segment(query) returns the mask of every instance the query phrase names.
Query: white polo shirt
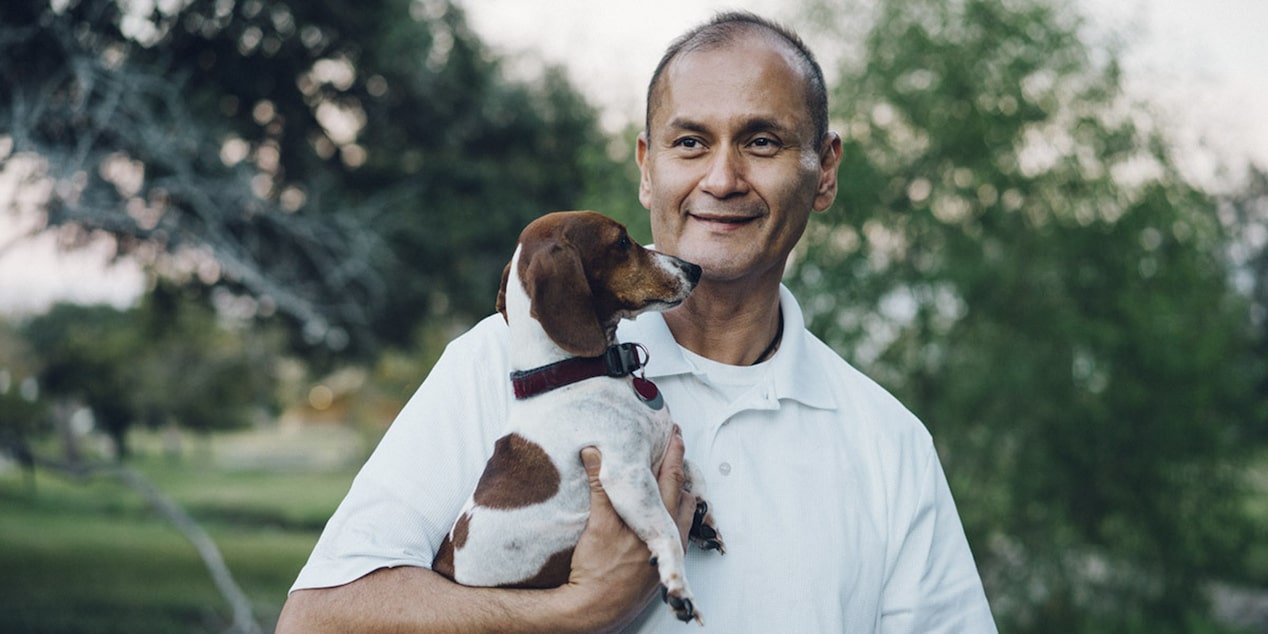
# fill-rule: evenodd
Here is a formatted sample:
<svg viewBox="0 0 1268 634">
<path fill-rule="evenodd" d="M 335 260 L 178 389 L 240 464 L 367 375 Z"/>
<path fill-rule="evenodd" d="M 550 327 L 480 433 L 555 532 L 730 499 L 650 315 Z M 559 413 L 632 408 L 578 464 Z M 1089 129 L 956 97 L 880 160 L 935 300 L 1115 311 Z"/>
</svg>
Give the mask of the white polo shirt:
<svg viewBox="0 0 1268 634">
<path fill-rule="evenodd" d="M 711 509 L 728 548 L 725 556 L 690 548 L 687 559 L 688 579 L 708 630 L 718 632 L 833 632 L 990 633 L 996 630 L 954 503 L 928 432 L 895 398 L 850 366 L 804 328 L 800 307 L 787 289 L 781 288 L 781 303 L 786 329 L 778 351 L 770 361 L 751 367 L 724 366 L 691 354 L 677 345 L 659 313 L 621 324 L 619 339 L 644 344 L 651 354 L 645 375 L 657 383 L 683 432 L 688 456 L 705 473 Z M 341 586 L 379 568 L 406 565 L 429 567 L 434 553 L 476 483 L 496 439 L 501 436 L 511 392 L 508 361 L 509 332 L 500 315 L 493 315 L 453 342 L 397 418 L 335 512 L 292 589 Z M 630 630 L 682 632 L 683 627 L 660 602 L 653 602 Z"/>
</svg>

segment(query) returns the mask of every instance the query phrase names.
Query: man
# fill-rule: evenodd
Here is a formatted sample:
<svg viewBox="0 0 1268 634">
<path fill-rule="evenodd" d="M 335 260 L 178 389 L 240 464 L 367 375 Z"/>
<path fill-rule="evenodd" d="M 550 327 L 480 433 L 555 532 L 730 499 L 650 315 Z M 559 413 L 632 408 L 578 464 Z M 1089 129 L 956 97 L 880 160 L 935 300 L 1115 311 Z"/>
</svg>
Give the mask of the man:
<svg viewBox="0 0 1268 634">
<path fill-rule="evenodd" d="M 842 141 L 827 129 L 826 91 L 819 66 L 795 35 L 747 13 L 719 16 L 672 44 L 649 85 L 646 129 L 637 141 L 641 202 L 649 208 L 657 249 L 702 265 L 704 274 L 694 294 L 681 307 L 622 324 L 619 338 L 644 344 L 651 353 L 646 375 L 657 382 L 681 426 L 688 456 L 706 472 L 714 516 L 727 542 L 726 556 L 690 550 L 687 573 L 709 629 L 721 632 L 992 632 L 996 629 L 929 433 L 913 415 L 805 330 L 799 305 L 779 279 L 812 211 L 825 211 L 835 198 Z M 505 327 L 495 315 L 455 341 L 391 428 L 324 532 L 282 615 L 279 631 L 586 631 L 634 628 L 650 631 L 685 631 L 653 596 L 657 584 L 644 547 L 615 516 L 597 481 L 598 452 L 582 451 L 592 485 L 591 518 L 574 554 L 571 582 L 553 590 L 505 590 L 459 587 L 427 569 L 439 543 L 474 484 L 497 436 L 508 398 Z M 674 439 L 659 477 L 666 504 L 685 530 L 695 499 L 680 491 L 684 439 Z"/>
</svg>

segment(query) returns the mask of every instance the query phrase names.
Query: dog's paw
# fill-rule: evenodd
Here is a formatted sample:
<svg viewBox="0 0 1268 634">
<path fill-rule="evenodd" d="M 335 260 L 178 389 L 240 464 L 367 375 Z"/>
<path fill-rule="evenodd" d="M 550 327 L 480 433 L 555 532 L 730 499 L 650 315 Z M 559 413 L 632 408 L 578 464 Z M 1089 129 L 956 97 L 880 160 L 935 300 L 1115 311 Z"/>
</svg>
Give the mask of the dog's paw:
<svg viewBox="0 0 1268 634">
<path fill-rule="evenodd" d="M 708 504 L 705 500 L 700 500 L 697 504 L 691 528 L 688 535 L 691 542 L 703 550 L 717 550 L 721 555 L 726 553 L 725 545 L 709 511 Z"/>
<path fill-rule="evenodd" d="M 685 591 L 676 593 L 671 593 L 665 585 L 661 585 L 661 591 L 662 599 L 670 608 L 674 612 L 676 617 L 685 623 L 694 620 L 702 626 L 703 622 L 701 615 L 695 611 L 693 602 L 690 596 L 686 595 Z"/>
</svg>

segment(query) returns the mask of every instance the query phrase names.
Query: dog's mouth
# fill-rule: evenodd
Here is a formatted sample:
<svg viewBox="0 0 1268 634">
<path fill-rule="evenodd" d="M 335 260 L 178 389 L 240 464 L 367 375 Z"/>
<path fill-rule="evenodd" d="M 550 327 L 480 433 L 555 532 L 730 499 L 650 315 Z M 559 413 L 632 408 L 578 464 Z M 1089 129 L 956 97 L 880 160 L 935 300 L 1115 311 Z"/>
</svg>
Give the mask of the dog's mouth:
<svg viewBox="0 0 1268 634">
<path fill-rule="evenodd" d="M 650 300 L 638 311 L 641 312 L 650 310 L 655 311 L 667 310 L 681 305 L 685 299 L 685 297 L 671 299 L 659 298 Z"/>
<path fill-rule="evenodd" d="M 659 312 L 671 309 L 682 304 L 685 299 L 685 293 L 684 296 L 679 298 L 653 298 L 647 300 L 639 306 L 621 311 L 616 315 L 620 319 L 631 319 L 646 312 Z"/>
</svg>

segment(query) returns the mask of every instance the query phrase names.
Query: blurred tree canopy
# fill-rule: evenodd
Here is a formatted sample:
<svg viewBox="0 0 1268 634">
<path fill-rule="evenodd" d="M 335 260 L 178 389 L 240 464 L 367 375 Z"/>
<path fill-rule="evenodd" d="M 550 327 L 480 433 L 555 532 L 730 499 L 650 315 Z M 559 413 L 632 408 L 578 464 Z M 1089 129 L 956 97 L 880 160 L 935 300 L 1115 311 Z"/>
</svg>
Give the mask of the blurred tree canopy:
<svg viewBox="0 0 1268 634">
<path fill-rule="evenodd" d="M 33 466 L 33 455 L 30 442 L 48 431 L 47 419 L 48 409 L 46 400 L 41 398 L 38 379 L 39 363 L 19 329 L 5 320 L 0 320 L 0 452 L 7 453 L 30 471 Z"/>
<path fill-rule="evenodd" d="M 90 409 L 95 426 L 112 440 L 115 455 L 122 460 L 129 455 L 128 431 L 138 423 L 154 429 L 173 424 L 198 433 L 244 428 L 262 416 L 277 414 L 277 375 L 275 367 L 283 345 L 275 332 L 266 328 L 232 328 L 221 322 L 208 300 L 194 296 L 196 288 L 180 289 L 164 283 L 147 295 L 140 307 L 125 310 L 103 305 L 60 304 L 23 324 L 21 331 L 32 355 L 39 359 L 38 380 L 44 402 L 54 400 Z M 47 430 L 56 420 L 6 417 L 0 421 L 0 430 L 23 440 Z M 78 458 L 73 446 L 66 446 L 68 461 Z"/>
<path fill-rule="evenodd" d="M 26 157 L 26 186 L 47 192 L 45 227 L 76 227 L 84 238 L 103 231 L 117 238 L 120 250 L 254 297 L 258 316 L 279 314 L 293 322 L 304 341 L 347 354 L 409 339 L 420 322 L 437 314 L 482 315 L 490 312 L 496 284 L 519 229 L 538 214 L 595 200 L 581 175 L 620 172 L 603 158 L 596 113 L 554 69 L 531 83 L 507 79 L 499 62 L 468 28 L 461 9 L 444 0 L 338 0 L 310 3 L 222 0 L 126 3 L 109 0 L 13 0 L 0 6 L 0 132 L 9 137 L 9 158 Z"/>
<path fill-rule="evenodd" d="M 1206 617 L 1208 580 L 1237 574 L 1254 529 L 1245 512 L 1244 461 L 1263 429 L 1263 357 L 1255 355 L 1247 299 L 1231 286 L 1228 226 L 1220 222 L 1217 199 L 1187 183 L 1149 110 L 1124 96 L 1114 53 L 1085 45 L 1080 17 L 1060 3 L 1041 0 L 892 0 L 869 7 L 874 17 L 856 59 L 846 62 L 835 81 L 833 118 L 843 133 L 842 191 L 836 207 L 813 227 L 790 282 L 801 289 L 814 330 L 892 389 L 928 424 L 938 443 L 1003 632 L 1182 632 Z M 849 25 L 868 8 L 827 2 L 816 6 L 823 24 Z"/>
</svg>

